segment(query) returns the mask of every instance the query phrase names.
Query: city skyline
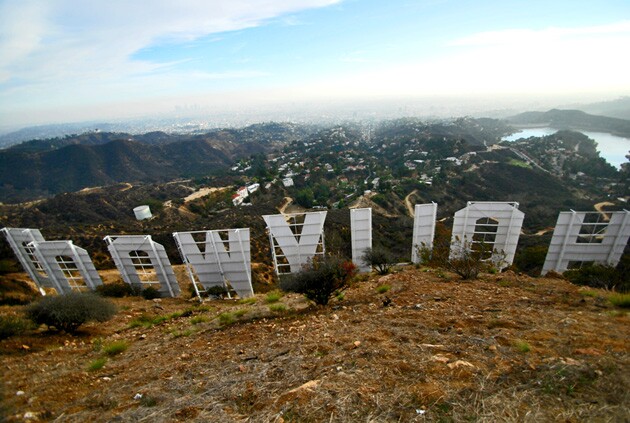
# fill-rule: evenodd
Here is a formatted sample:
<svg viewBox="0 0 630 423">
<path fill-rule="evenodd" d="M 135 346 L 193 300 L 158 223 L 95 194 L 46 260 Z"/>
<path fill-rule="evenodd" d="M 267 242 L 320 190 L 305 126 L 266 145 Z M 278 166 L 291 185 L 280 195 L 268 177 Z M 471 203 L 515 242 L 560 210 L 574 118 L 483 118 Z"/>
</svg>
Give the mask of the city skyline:
<svg viewBox="0 0 630 423">
<path fill-rule="evenodd" d="M 471 99 L 499 99 L 506 104 L 513 99 L 601 100 L 630 95 L 630 57 L 625 53 L 630 42 L 630 4 L 624 1 L 586 2 L 552 1 L 507 1 L 459 2 L 443 0 L 378 2 L 361 0 L 241 1 L 236 0 L 196 1 L 77 2 L 68 0 L 42 2 L 1 0 L 0 5 L 0 127 L 87 120 L 137 117 L 157 113 L 171 113 L 192 107 L 207 111 L 265 108 L 285 104 L 298 104 L 302 107 L 323 102 L 370 102 L 400 98 Z"/>
</svg>

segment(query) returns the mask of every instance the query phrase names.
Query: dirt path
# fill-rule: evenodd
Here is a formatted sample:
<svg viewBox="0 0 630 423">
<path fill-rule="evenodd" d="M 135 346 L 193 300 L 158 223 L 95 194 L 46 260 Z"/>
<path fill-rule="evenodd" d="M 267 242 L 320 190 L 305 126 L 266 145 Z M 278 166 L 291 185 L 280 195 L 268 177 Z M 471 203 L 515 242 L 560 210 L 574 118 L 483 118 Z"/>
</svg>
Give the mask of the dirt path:
<svg viewBox="0 0 630 423">
<path fill-rule="evenodd" d="M 386 209 L 375 203 L 370 199 L 377 194 L 372 192 L 368 194 L 360 196 L 350 205 L 348 207 L 349 209 L 362 208 L 372 208 L 373 212 L 382 215 L 386 217 L 396 217 L 396 215 L 389 213 Z"/>
<path fill-rule="evenodd" d="M 418 192 L 417 188 L 416 190 L 414 190 L 406 196 L 404 200 L 406 208 L 410 217 L 414 217 L 415 214 L 414 207 L 410 200 L 410 197 Z"/>
<path fill-rule="evenodd" d="M 610 220 L 610 216 L 603 210 L 604 207 L 609 206 L 614 206 L 614 204 L 610 202 L 604 201 L 606 202 L 601 202 L 594 205 L 595 210 L 596 210 L 601 214 L 604 221 L 608 221 Z"/>
<path fill-rule="evenodd" d="M 133 186 L 133 185 L 129 183 L 124 183 L 125 187 L 120 190 L 120 192 L 123 192 L 128 190 L 134 187 Z"/>
<path fill-rule="evenodd" d="M 214 187 L 210 188 L 202 188 L 195 192 L 184 198 L 184 203 L 186 203 L 194 200 L 208 195 L 214 192 L 224 190 L 230 188 L 228 187 Z"/>
<path fill-rule="evenodd" d="M 293 203 L 293 199 L 290 197 L 284 197 L 283 203 L 281 205 L 278 209 L 280 213 L 284 214 L 287 208 Z"/>
</svg>

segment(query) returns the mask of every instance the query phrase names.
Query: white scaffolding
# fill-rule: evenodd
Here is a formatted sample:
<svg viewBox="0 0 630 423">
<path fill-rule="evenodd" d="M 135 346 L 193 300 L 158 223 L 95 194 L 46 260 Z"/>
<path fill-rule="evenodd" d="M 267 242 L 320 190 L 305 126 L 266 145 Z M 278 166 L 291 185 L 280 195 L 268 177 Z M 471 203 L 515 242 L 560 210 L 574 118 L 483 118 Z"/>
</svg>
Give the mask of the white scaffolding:
<svg viewBox="0 0 630 423">
<path fill-rule="evenodd" d="M 41 233 L 38 229 L 22 228 L 6 228 L 0 229 L 4 234 L 9 244 L 21 265 L 36 285 L 42 295 L 46 295 L 44 288 L 53 288 L 52 283 L 41 264 L 37 259 L 34 253 L 34 247 L 28 244 L 32 242 L 41 242 L 45 240 Z"/>
<path fill-rule="evenodd" d="M 352 260 L 355 265 L 362 272 L 371 272 L 371 266 L 362 259 L 367 249 L 372 247 L 372 208 L 360 208 L 358 209 L 350 209 L 352 256 Z"/>
<path fill-rule="evenodd" d="M 542 276 L 552 270 L 561 273 L 567 270 L 573 262 L 579 265 L 586 262 L 590 262 L 617 266 L 630 237 L 630 212 L 627 210 L 603 213 L 597 212 L 577 212 L 572 210 L 568 212 L 560 212 L 558 218 L 543 267 Z"/>
<path fill-rule="evenodd" d="M 466 250 L 482 247 L 488 254 L 487 259 L 500 269 L 507 267 L 512 264 L 519 238 L 525 214 L 518 210 L 519 203 L 515 202 L 468 202 L 467 207 L 456 212 L 454 218 L 451 242 L 450 258 L 460 257 Z"/>
<path fill-rule="evenodd" d="M 318 256 L 325 256 L 325 251 L 323 227 L 327 212 L 323 212 L 315 212 L 291 214 L 266 215 L 262 216 L 267 225 L 271 249 L 277 275 L 300 272 L 308 262 Z"/>
<path fill-rule="evenodd" d="M 153 241 L 150 235 L 126 235 L 122 236 L 107 236 L 103 239 L 108 243 L 108 249 L 124 281 L 133 287 L 141 289 L 152 287 L 158 290 L 162 296 L 177 297 L 180 293 L 180 289 L 170 262 L 163 246 Z"/>
<path fill-rule="evenodd" d="M 433 243 L 435 231 L 435 225 L 437 213 L 437 204 L 434 202 L 426 204 L 416 204 L 414 211 L 414 222 L 412 244 L 412 251 L 411 255 L 413 263 L 420 263 L 421 259 L 419 252 L 420 249 L 426 249 L 430 251 L 433 249 Z"/>
<path fill-rule="evenodd" d="M 173 233 L 182 259 L 185 264 L 192 284 L 200 298 L 200 291 L 204 291 L 214 286 L 224 287 L 228 293 L 231 288 L 242 298 L 254 296 L 251 280 L 251 253 L 249 228 L 187 232 L 179 232 Z"/>
<path fill-rule="evenodd" d="M 97 286 L 101 285 L 102 281 L 91 260 L 87 251 L 74 245 L 72 241 L 65 240 L 63 241 L 35 241 L 29 244 L 33 249 L 34 254 L 50 279 L 52 285 L 59 294 L 63 294 L 73 291 L 80 291 L 95 290 Z"/>
</svg>

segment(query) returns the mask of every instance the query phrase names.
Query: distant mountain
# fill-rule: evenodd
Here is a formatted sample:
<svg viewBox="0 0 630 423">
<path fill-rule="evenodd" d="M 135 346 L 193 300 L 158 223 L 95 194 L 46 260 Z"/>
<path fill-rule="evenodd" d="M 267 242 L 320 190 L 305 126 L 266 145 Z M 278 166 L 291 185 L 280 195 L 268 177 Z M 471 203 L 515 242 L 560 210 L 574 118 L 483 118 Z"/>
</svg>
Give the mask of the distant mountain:
<svg viewBox="0 0 630 423">
<path fill-rule="evenodd" d="M 565 110 L 553 109 L 546 112 L 525 112 L 507 119 L 508 122 L 515 125 L 536 126 L 541 126 L 550 127 L 561 130 L 570 130 L 602 132 L 607 132 L 619 136 L 626 137 L 630 137 L 630 120 L 621 119 L 602 116 L 591 115 L 579 110 Z"/>
<path fill-rule="evenodd" d="M 588 104 L 579 106 L 578 108 L 590 114 L 605 116 L 623 119 L 630 120 L 630 97 L 626 96 L 615 100 L 595 103 Z"/>
<path fill-rule="evenodd" d="M 2 202 L 15 202 L 59 193 L 76 191 L 86 187 L 98 186 L 121 182 L 163 182 L 177 178 L 204 175 L 226 168 L 233 161 L 229 156 L 204 141 L 188 141 L 160 146 L 147 145 L 134 141 L 118 140 L 99 145 L 71 145 L 50 151 L 42 152 L 14 151 L 10 150 L 0 151 L 0 198 Z"/>
<path fill-rule="evenodd" d="M 37 140 L 49 139 L 57 137 L 64 137 L 70 134 L 79 134 L 87 132 L 95 132 L 96 128 L 101 131 L 117 131 L 117 125 L 105 123 L 86 122 L 88 123 L 72 123 L 44 125 L 29 127 L 5 134 L 0 135 L 0 148 L 6 148 L 27 140 Z"/>
<path fill-rule="evenodd" d="M 88 187 L 107 185 L 122 182 L 164 182 L 183 177 L 195 177 L 219 174 L 238 159 L 260 153 L 265 153 L 276 147 L 303 136 L 311 131 L 310 127 L 281 123 L 266 123 L 235 129 L 216 130 L 201 135 L 179 134 L 169 134 L 162 132 L 152 132 L 140 135 L 108 132 L 90 132 L 79 135 L 43 140 L 32 140 L 0 151 L 0 202 L 17 202 L 46 197 L 60 193 L 76 191 Z"/>
</svg>

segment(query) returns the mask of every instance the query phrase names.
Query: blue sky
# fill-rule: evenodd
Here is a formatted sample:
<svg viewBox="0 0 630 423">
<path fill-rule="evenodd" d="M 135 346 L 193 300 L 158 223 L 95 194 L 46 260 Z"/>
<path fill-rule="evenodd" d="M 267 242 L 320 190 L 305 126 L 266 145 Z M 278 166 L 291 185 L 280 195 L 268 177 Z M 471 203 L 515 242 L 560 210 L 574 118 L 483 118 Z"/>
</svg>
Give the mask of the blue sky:
<svg viewBox="0 0 630 423">
<path fill-rule="evenodd" d="M 308 0 L 180 0 L 104 0 L 0 0 L 0 126 L 116 118 L 173 112 L 176 106 L 195 104 L 205 110 L 218 110 L 222 107 L 264 107 L 271 104 L 409 97 L 558 97 L 575 100 L 613 98 L 630 94 L 630 1 L 590 1 Z"/>
</svg>

